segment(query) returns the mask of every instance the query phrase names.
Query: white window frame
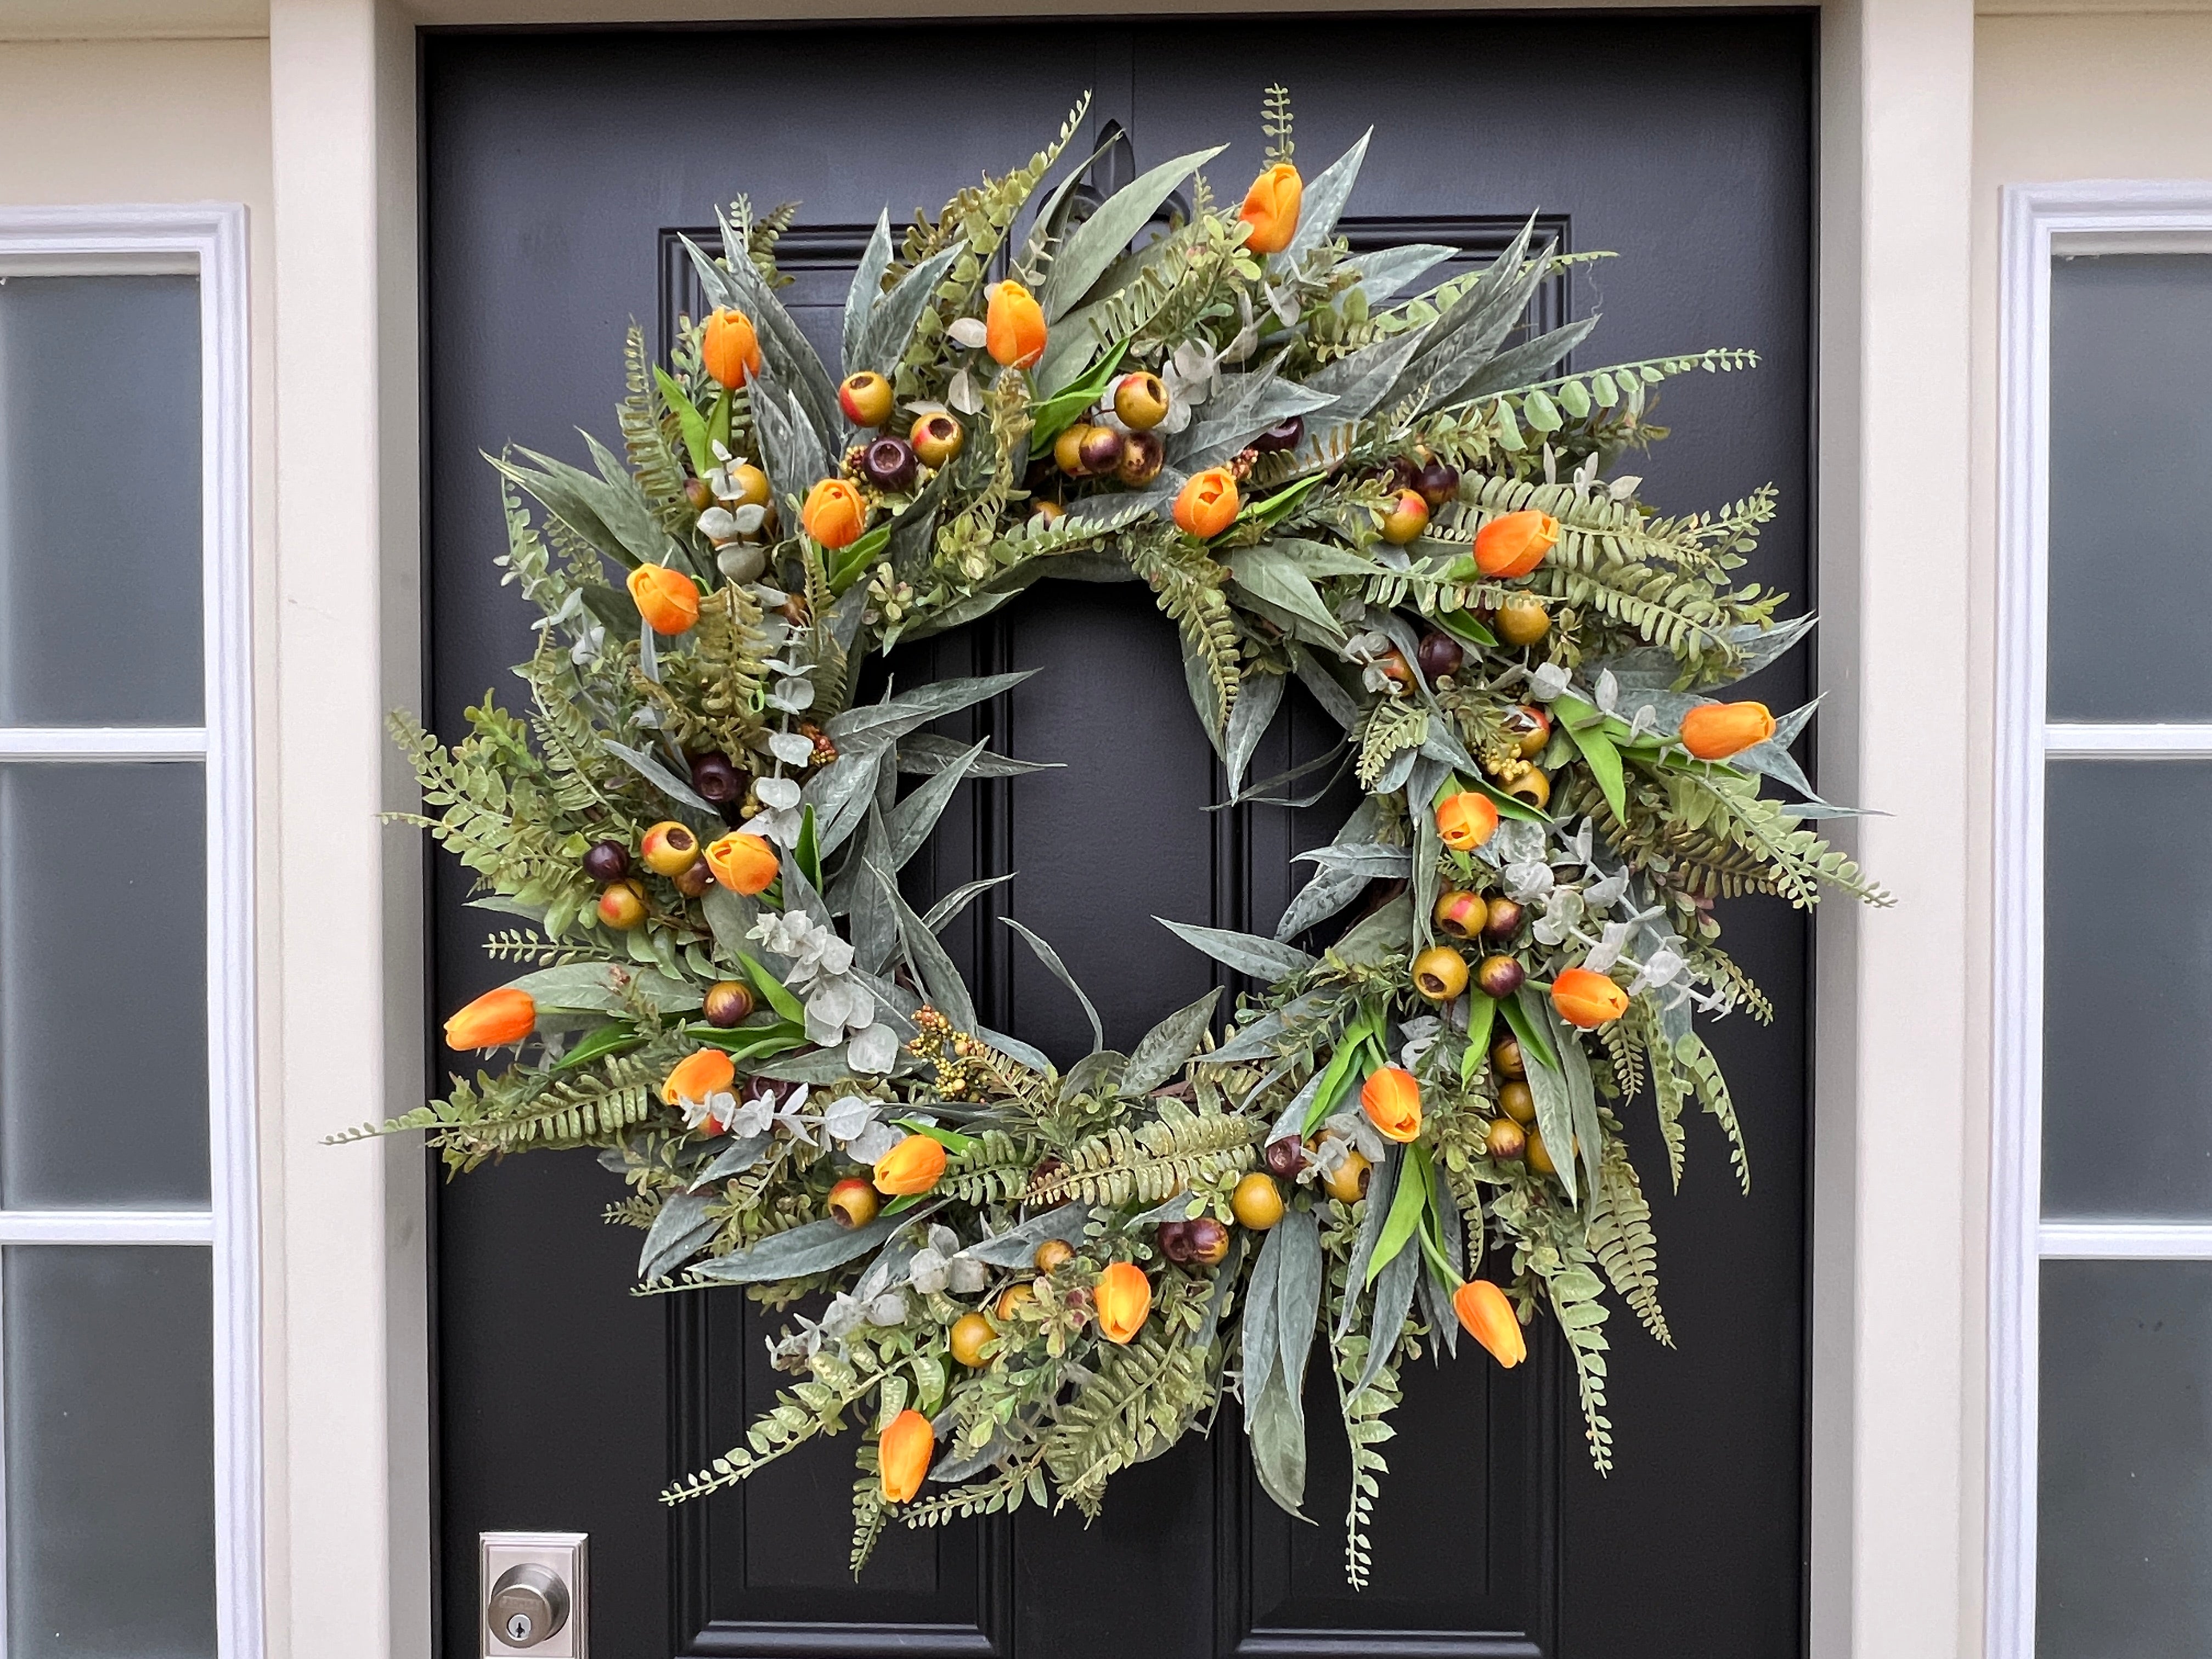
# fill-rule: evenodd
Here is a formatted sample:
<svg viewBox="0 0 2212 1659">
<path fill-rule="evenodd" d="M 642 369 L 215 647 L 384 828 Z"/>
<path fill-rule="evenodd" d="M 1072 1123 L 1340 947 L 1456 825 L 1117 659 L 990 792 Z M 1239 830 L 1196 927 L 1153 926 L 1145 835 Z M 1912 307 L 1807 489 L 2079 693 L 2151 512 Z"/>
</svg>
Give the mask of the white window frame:
<svg viewBox="0 0 2212 1659">
<path fill-rule="evenodd" d="M 2034 1659 L 2038 1541 L 2039 1341 L 2040 1265 L 2050 1259 L 2212 1260 L 2212 1224 L 2041 1219 L 2045 768 L 2050 759 L 2212 759 L 2212 724 L 2054 723 L 2046 719 L 2047 539 L 2049 480 L 2051 272 L 2054 258 L 2073 254 L 2212 252 L 2212 181 L 2094 180 L 2008 186 L 2004 192 L 2000 276 L 1998 574 L 1993 1105 L 1990 1260 L 1988 1655 L 1990 1659 Z"/>
<path fill-rule="evenodd" d="M 191 274 L 199 279 L 201 365 L 204 726 L 199 727 L 0 728 L 0 762 L 204 761 L 206 793 L 207 978 L 210 1203 L 205 1210 L 0 1211 L 0 1245 L 46 1243 L 185 1245 L 209 1248 L 212 1255 L 216 1650 L 223 1659 L 259 1659 L 263 1652 L 259 1247 L 253 1014 L 249 357 L 246 213 L 240 204 L 0 208 L 0 275 Z"/>
</svg>

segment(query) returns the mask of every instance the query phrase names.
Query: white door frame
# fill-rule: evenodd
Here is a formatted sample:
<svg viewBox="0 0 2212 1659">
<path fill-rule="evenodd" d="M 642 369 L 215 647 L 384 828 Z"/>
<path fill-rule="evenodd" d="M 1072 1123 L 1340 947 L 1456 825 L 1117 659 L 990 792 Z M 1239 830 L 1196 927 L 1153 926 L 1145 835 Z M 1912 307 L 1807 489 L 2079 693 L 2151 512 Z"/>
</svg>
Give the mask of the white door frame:
<svg viewBox="0 0 2212 1659">
<path fill-rule="evenodd" d="M 1894 908 L 1863 915 L 1833 905 L 1817 927 L 1811 1468 L 1811 1650 L 1819 1659 L 1949 1654 L 1978 1644 L 1979 1517 L 1962 1415 L 1970 1362 L 1967 1034 L 1987 1000 L 1961 981 L 1983 951 L 1970 933 L 1968 777 L 1989 764 L 1968 744 L 1980 690 L 1969 685 L 1969 324 L 1973 20 L 1969 0 L 1838 0 L 1820 7 L 1818 355 L 1820 768 L 1826 792 L 1892 813 L 1854 825 L 1844 840 L 1898 897 Z M 280 993 L 286 1115 L 281 1249 L 287 1293 L 282 1443 L 271 1445 L 271 1513 L 283 1517 L 271 1590 L 273 1651 L 327 1659 L 423 1654 L 429 1617 L 422 1164 L 411 1148 L 322 1148 L 323 1133 L 416 1103 L 423 1073 L 421 851 L 411 831 L 373 830 L 373 816 L 410 798 L 380 727 L 386 708 L 420 701 L 414 25 L 696 19 L 674 0 L 429 0 L 404 13 L 390 0 L 270 0 L 278 313 L 278 608 L 284 969 Z M 902 7 L 762 0 L 753 16 L 890 15 Z M 1020 11 L 1002 0 L 952 0 L 937 16 Z"/>
</svg>

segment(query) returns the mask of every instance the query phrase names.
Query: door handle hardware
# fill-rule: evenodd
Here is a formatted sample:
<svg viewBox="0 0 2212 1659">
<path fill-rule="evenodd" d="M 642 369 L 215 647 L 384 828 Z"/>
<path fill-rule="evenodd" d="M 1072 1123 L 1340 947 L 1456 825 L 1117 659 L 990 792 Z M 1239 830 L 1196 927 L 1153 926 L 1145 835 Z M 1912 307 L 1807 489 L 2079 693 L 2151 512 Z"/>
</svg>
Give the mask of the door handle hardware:
<svg viewBox="0 0 2212 1659">
<path fill-rule="evenodd" d="M 489 1532 L 479 1534 L 479 1585 L 483 1659 L 507 1659 L 526 1654 L 534 1659 L 588 1659 L 586 1534 L 580 1533 Z"/>
</svg>

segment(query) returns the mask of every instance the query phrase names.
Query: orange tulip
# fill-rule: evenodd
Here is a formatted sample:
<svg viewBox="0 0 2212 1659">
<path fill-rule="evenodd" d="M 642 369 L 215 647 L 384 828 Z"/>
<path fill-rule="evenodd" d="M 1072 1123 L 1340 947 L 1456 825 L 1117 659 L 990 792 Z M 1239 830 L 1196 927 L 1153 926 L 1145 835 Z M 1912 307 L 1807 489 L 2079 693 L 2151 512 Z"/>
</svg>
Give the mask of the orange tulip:
<svg viewBox="0 0 2212 1659">
<path fill-rule="evenodd" d="M 1210 468 L 1192 476 L 1181 489 L 1173 508 L 1174 521 L 1183 532 L 1201 538 L 1210 538 L 1227 530 L 1237 518 L 1241 504 L 1236 477 L 1225 468 Z"/>
<path fill-rule="evenodd" d="M 732 1057 L 719 1048 L 703 1048 L 694 1052 L 671 1069 L 662 1085 L 661 1097 L 665 1104 L 675 1105 L 684 1099 L 702 1103 L 713 1094 L 729 1091 L 734 1081 L 735 1069 Z"/>
<path fill-rule="evenodd" d="M 942 1176 L 947 1159 L 944 1145 L 928 1135 L 915 1133 L 906 1136 L 874 1165 L 873 1178 L 877 1190 L 887 1195 L 909 1195 L 927 1192 Z"/>
<path fill-rule="evenodd" d="M 1047 322 L 1039 302 L 1021 284 L 1009 281 L 996 284 L 990 292 L 986 315 L 987 351 L 1000 365 L 1026 368 L 1036 363 L 1044 353 L 1047 339 Z"/>
<path fill-rule="evenodd" d="M 800 509 L 801 526 L 807 534 L 828 549 L 837 550 L 848 546 L 864 533 L 868 508 L 856 485 L 841 477 L 819 481 L 812 487 Z"/>
<path fill-rule="evenodd" d="M 536 1013 L 534 1000 L 528 993 L 510 988 L 494 990 L 477 998 L 453 1015 L 444 1024 L 447 1046 L 457 1049 L 483 1049 L 520 1042 L 534 1030 Z"/>
<path fill-rule="evenodd" d="M 1619 1018 L 1628 1010 L 1630 1000 L 1626 991 L 1607 976 L 1583 968 L 1562 970 L 1554 979 L 1551 993 L 1553 1006 L 1563 1019 L 1581 1029 L 1593 1029 Z"/>
<path fill-rule="evenodd" d="M 1684 746 L 1693 757 L 1708 761 L 1721 761 L 1772 738 L 1778 727 L 1767 707 L 1757 702 L 1703 704 L 1691 709 L 1683 717 L 1680 733 Z"/>
<path fill-rule="evenodd" d="M 1527 1358 L 1524 1336 L 1509 1297 L 1492 1281 L 1479 1279 L 1464 1284 L 1453 1296 L 1453 1307 L 1461 1323 L 1496 1359 L 1502 1367 L 1510 1369 Z"/>
<path fill-rule="evenodd" d="M 1239 218 L 1250 228 L 1245 246 L 1263 255 L 1281 252 L 1288 247 L 1297 228 L 1302 205 L 1303 181 L 1296 167 L 1286 162 L 1270 167 L 1254 181 L 1239 211 Z"/>
<path fill-rule="evenodd" d="M 888 1503 L 902 1503 L 910 1500 L 920 1490 L 933 1457 L 934 1435 L 929 1418 L 909 1407 L 900 1412 L 881 1432 L 878 1451 L 882 1495 Z"/>
<path fill-rule="evenodd" d="M 626 585 L 641 615 L 659 633 L 673 636 L 685 632 L 696 624 L 700 613 L 700 594 L 696 585 L 685 574 L 661 564 L 641 564 L 629 574 Z"/>
<path fill-rule="evenodd" d="M 1422 1107 L 1419 1084 L 1409 1073 L 1398 1066 L 1383 1066 L 1368 1076 L 1361 1092 L 1362 1109 L 1370 1121 L 1384 1137 L 1402 1144 L 1417 1139 L 1422 1125 Z"/>
<path fill-rule="evenodd" d="M 1098 1317 L 1100 1334 L 1113 1344 L 1126 1345 L 1133 1340 L 1147 1320 L 1152 1301 L 1152 1288 L 1144 1272 L 1132 1262 L 1121 1261 L 1110 1264 L 1102 1271 L 1093 1288 L 1093 1303 Z"/>
<path fill-rule="evenodd" d="M 749 317 L 740 311 L 717 307 L 707 319 L 702 345 L 702 363 L 712 378 L 726 389 L 739 386 L 761 370 L 763 360 L 754 325 Z"/>
<path fill-rule="evenodd" d="M 1472 851 L 1486 842 L 1498 828 L 1499 818 L 1496 806 L 1486 796 L 1474 791 L 1462 791 L 1450 795 L 1435 807 L 1436 828 L 1443 844 L 1454 851 Z"/>
<path fill-rule="evenodd" d="M 761 836 L 737 831 L 722 836 L 708 845 L 703 856 L 714 879 L 726 889 L 747 896 L 761 893 L 776 879 L 780 872 L 780 860 L 773 847 Z"/>
<path fill-rule="evenodd" d="M 1477 533 L 1474 546 L 1474 562 L 1484 575 L 1500 578 L 1518 577 L 1535 568 L 1559 538 L 1559 523 L 1548 514 L 1532 509 L 1506 514 L 1483 525 Z"/>
</svg>

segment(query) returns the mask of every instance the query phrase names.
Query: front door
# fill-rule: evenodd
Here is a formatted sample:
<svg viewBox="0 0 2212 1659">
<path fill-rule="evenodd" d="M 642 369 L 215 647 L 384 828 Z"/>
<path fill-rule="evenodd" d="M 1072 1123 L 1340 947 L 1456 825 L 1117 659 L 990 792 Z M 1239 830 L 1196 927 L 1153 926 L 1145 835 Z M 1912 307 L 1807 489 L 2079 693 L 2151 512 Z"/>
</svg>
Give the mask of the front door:
<svg viewBox="0 0 2212 1659">
<path fill-rule="evenodd" d="M 1019 1655 L 1022 1658 L 1559 1655 L 1775 1659 L 1803 1648 L 1808 935 L 1796 918 L 1761 903 L 1729 915 L 1729 942 L 1777 1005 L 1771 1029 L 1729 1020 L 1713 1036 L 1746 1115 L 1757 1181 L 1739 1197 L 1716 1130 L 1671 1197 L 1657 1141 L 1637 1148 L 1653 1194 L 1675 1352 L 1615 1321 L 1613 1476 L 1595 1476 L 1549 1322 L 1530 1366 L 1510 1374 L 1469 1360 L 1411 1371 L 1374 1517 L 1371 1587 L 1345 1588 L 1341 1499 L 1350 1473 L 1331 1402 L 1313 1401 L 1312 1526 L 1288 1521 L 1260 1494 L 1230 1426 L 1116 1479 L 1103 1520 L 1019 1516 L 887 1538 L 857 1583 L 846 1571 L 851 1462 L 842 1442 L 779 1463 L 740 1492 L 670 1512 L 658 1490 L 734 1443 L 770 1389 L 760 1318 L 732 1293 L 635 1298 L 635 1235 L 596 1219 L 621 1188 L 586 1153 L 522 1157 L 438 1190 L 434 1279 L 443 1653 L 477 1654 L 476 1534 L 492 1528 L 589 1531 L 595 1659 L 720 1655 Z M 1647 495 L 1687 509 L 1778 483 L 1785 505 L 1750 574 L 1804 595 L 1808 567 L 1812 38 L 1808 17 L 1505 19 L 1380 15 L 1102 27 L 1033 23 L 553 35 L 430 33 L 425 43 L 431 720 L 443 734 L 530 649 L 525 608 L 499 581 L 500 502 L 479 453 L 516 441 L 581 460 L 578 426 L 611 434 L 624 328 L 635 318 L 664 349 L 676 314 L 695 307 L 674 241 L 734 195 L 804 204 L 783 249 L 796 314 L 836 304 L 879 207 L 898 219 L 1032 153 L 1088 88 L 1091 143 L 1117 122 L 1141 166 L 1227 139 L 1218 193 L 1257 170 L 1262 89 L 1287 84 L 1310 170 L 1377 129 L 1344 230 L 1358 242 L 1443 241 L 1485 258 L 1534 210 L 1571 250 L 1615 252 L 1545 302 L 1607 313 L 1590 348 L 1608 362 L 1715 344 L 1756 348 L 1756 374 L 1671 383 L 1660 416 L 1684 434 L 1656 452 Z M 1044 584 L 986 623 L 908 653 L 900 680 L 1030 666 L 1044 671 L 972 720 L 1002 750 L 1077 766 L 972 790 L 914 868 L 928 888 L 1016 869 L 996 905 L 1056 942 L 1121 1047 L 1211 983 L 1211 965 L 1151 922 L 1155 915 L 1267 931 L 1291 891 L 1291 851 L 1328 839 L 1342 811 L 1206 811 L 1223 783 L 1183 690 L 1176 637 L 1140 586 Z M 1065 1058 L 1088 1045 L 1080 1012 L 979 904 L 950 937 L 987 1021 Z M 451 1008 L 496 981 L 459 870 L 436 870 L 434 1006 Z M 1256 775 L 1317 747 L 1319 711 L 1293 708 Z M 1761 693 L 1778 708 L 1802 701 L 1802 668 L 1784 664 Z"/>
</svg>

